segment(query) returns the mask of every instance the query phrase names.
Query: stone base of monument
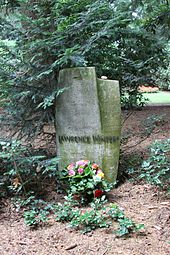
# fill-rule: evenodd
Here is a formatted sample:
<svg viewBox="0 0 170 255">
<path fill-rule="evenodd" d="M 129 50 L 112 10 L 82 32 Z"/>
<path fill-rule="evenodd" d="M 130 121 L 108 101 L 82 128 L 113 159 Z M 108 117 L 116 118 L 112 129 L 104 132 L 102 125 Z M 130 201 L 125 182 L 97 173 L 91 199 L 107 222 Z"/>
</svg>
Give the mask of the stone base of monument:
<svg viewBox="0 0 170 255">
<path fill-rule="evenodd" d="M 61 70 L 59 76 L 59 85 L 60 89 L 67 88 L 57 99 L 56 108 L 56 126 L 57 148 L 57 155 L 61 158 L 59 168 L 60 169 L 73 162 L 83 159 L 87 159 L 91 161 L 94 161 L 101 166 L 107 180 L 112 183 L 116 181 L 119 160 L 121 121 L 121 110 L 120 103 L 119 82 L 113 80 L 97 79 L 95 69 L 94 67 L 81 67 L 79 68 L 70 68 Z"/>
</svg>

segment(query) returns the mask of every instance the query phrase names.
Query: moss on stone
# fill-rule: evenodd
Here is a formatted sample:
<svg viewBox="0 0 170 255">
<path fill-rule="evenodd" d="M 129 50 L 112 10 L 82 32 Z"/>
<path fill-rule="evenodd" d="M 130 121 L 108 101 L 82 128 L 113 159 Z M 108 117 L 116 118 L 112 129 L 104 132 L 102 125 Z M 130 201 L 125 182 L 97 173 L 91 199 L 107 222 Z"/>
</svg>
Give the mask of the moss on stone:
<svg viewBox="0 0 170 255">
<path fill-rule="evenodd" d="M 98 142 L 91 139 L 90 143 L 71 141 L 63 141 L 61 145 L 59 142 L 58 136 L 74 137 L 78 136 L 80 137 L 87 136 L 94 137 L 92 136 L 111 137 L 120 137 L 120 103 L 119 86 L 118 81 L 96 79 L 95 67 L 80 67 L 78 68 L 73 68 L 61 70 L 59 76 L 59 83 L 61 88 L 65 87 L 69 87 L 70 89 L 66 91 L 57 99 L 56 110 L 57 153 L 59 157 L 61 157 L 60 169 L 61 169 L 70 163 L 84 158 L 94 161 L 100 165 L 105 173 L 106 179 L 110 182 L 115 182 L 118 168 L 120 144 L 120 139 L 113 141 L 102 140 Z"/>
</svg>

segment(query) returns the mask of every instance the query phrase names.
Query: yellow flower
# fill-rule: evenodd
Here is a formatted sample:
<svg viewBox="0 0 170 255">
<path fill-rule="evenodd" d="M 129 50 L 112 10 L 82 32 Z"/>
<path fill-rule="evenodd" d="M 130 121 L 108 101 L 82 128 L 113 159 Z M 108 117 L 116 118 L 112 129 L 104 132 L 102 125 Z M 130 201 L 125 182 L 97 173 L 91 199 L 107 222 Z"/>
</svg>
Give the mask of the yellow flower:
<svg viewBox="0 0 170 255">
<path fill-rule="evenodd" d="M 104 173 L 102 171 L 98 171 L 97 174 L 98 177 L 103 178 L 104 178 Z"/>
</svg>

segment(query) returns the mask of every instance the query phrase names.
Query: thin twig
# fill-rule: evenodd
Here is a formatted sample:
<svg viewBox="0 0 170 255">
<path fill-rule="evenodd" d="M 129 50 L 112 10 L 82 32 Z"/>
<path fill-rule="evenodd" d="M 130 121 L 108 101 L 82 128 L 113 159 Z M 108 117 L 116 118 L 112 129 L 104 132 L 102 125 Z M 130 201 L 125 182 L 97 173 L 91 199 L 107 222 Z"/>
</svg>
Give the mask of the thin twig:
<svg viewBox="0 0 170 255">
<path fill-rule="evenodd" d="M 17 164 L 16 163 L 14 159 L 13 162 L 14 168 L 16 172 L 19 177 L 20 181 L 21 181 L 24 192 L 25 196 L 27 194 L 24 184 L 24 183 L 20 174 L 18 170 Z"/>
<path fill-rule="evenodd" d="M 108 249 L 107 248 L 104 252 L 104 253 L 101 254 L 104 255 L 107 253 Z"/>
<path fill-rule="evenodd" d="M 134 112 L 135 111 L 131 111 L 123 121 L 122 126 L 123 127 L 125 123 Z"/>
<path fill-rule="evenodd" d="M 150 134 L 145 137 L 142 139 L 140 141 L 133 145 L 131 146 L 126 147 L 126 145 L 124 147 L 126 149 L 128 150 L 129 149 L 136 147 L 138 145 L 140 144 L 143 142 L 148 138 L 150 137 Z M 122 147 L 123 147 L 123 146 Z"/>
<path fill-rule="evenodd" d="M 77 248 L 77 244 L 74 244 L 66 248 L 64 249 L 66 250 L 70 250 L 75 248 L 76 246 Z"/>
</svg>

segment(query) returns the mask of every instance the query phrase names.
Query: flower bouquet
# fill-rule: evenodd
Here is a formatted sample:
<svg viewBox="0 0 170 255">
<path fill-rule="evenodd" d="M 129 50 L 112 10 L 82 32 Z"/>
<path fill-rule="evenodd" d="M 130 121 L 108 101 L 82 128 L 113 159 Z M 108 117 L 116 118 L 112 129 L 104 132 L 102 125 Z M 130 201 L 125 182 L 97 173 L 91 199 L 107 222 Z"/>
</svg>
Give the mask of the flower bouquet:
<svg viewBox="0 0 170 255">
<path fill-rule="evenodd" d="M 64 180 L 67 186 L 67 190 L 68 194 L 71 194 L 75 199 L 80 200 L 84 202 L 90 202 L 93 198 L 100 197 L 108 191 L 110 190 L 111 186 L 104 178 L 104 174 L 102 170 L 97 164 L 92 162 L 88 160 L 81 160 L 74 163 L 72 163 L 67 166 L 62 172 L 62 180 Z"/>
</svg>

